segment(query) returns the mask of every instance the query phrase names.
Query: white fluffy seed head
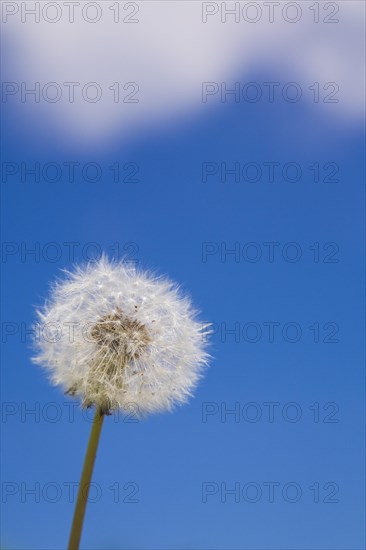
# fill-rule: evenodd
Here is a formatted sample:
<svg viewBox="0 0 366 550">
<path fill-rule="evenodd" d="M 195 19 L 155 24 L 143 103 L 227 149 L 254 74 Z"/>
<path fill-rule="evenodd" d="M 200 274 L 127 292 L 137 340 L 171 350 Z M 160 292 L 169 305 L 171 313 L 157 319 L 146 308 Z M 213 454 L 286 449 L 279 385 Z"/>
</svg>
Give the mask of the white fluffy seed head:
<svg viewBox="0 0 366 550">
<path fill-rule="evenodd" d="M 196 313 L 187 297 L 182 296 L 177 286 L 167 279 L 159 278 L 120 262 L 111 262 L 104 257 L 97 262 L 78 267 L 72 272 L 66 272 L 66 277 L 54 285 L 49 299 L 42 308 L 37 310 L 38 318 L 35 334 L 36 355 L 33 360 L 47 369 L 54 384 L 61 385 L 66 393 L 80 398 L 84 407 L 96 406 L 105 413 L 120 409 L 133 409 L 142 414 L 170 409 L 176 404 L 185 402 L 192 393 L 208 362 L 207 345 L 208 326 L 196 321 Z"/>
</svg>

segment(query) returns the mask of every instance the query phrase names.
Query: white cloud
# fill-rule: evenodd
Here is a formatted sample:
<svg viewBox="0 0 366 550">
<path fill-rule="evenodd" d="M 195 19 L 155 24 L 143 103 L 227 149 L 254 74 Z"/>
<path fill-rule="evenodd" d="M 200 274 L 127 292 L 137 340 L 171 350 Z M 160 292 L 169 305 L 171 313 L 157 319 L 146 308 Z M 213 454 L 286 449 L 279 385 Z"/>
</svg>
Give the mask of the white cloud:
<svg viewBox="0 0 366 550">
<path fill-rule="evenodd" d="M 339 2 L 340 12 L 332 16 L 334 3 L 282 2 L 278 3 L 240 2 L 240 23 L 235 23 L 233 15 L 228 15 L 226 23 L 221 22 L 221 11 L 207 17 L 207 23 L 202 23 L 202 3 L 194 1 L 167 1 L 120 2 L 120 23 L 113 22 L 114 12 L 110 8 L 117 5 L 116 1 L 89 2 L 82 0 L 74 4 L 75 23 L 69 23 L 69 8 L 66 1 L 40 2 L 40 23 L 35 23 L 34 16 L 25 14 L 24 9 L 34 9 L 36 2 L 3 2 L 3 13 L 18 9 L 3 25 L 3 62 L 7 81 L 24 82 L 30 87 L 37 81 L 42 85 L 55 81 L 61 86 L 62 96 L 60 102 L 34 104 L 30 97 L 21 107 L 32 117 L 47 116 L 48 122 L 68 140 L 84 143 L 103 142 L 116 132 L 126 138 L 152 124 L 156 125 L 207 108 L 201 101 L 201 85 L 203 81 L 227 81 L 228 85 L 260 71 L 260 67 L 271 68 L 271 77 L 284 82 L 294 80 L 305 85 L 314 82 L 338 82 L 340 102 L 335 112 L 347 120 L 363 117 L 364 94 L 363 81 L 363 3 L 350 0 Z M 113 91 L 108 88 L 114 83 L 137 82 L 139 103 L 113 103 Z M 81 87 L 90 82 L 97 82 L 103 93 L 102 99 L 94 104 L 81 99 Z M 68 89 L 63 82 L 81 82 L 75 89 L 75 103 L 68 102 Z M 83 21 L 82 12 L 92 19 L 97 13 L 95 4 L 99 10 L 100 20 L 94 24 Z M 286 22 L 282 13 L 285 5 L 287 18 L 294 18 L 300 7 L 301 17 L 297 23 Z M 243 11 L 251 19 L 262 12 L 257 24 L 243 20 Z M 320 23 L 314 23 L 314 7 L 318 4 Z M 222 2 L 211 2 L 207 9 L 219 10 Z M 269 3 L 274 7 L 274 23 L 269 22 Z M 339 23 L 323 23 L 324 17 L 339 18 Z M 123 18 L 138 19 L 138 23 L 122 22 Z M 53 24 L 46 21 L 60 15 L 61 19 Z M 120 89 L 123 95 L 134 90 L 131 85 L 127 90 Z M 9 98 L 9 102 L 20 100 L 18 95 Z M 56 91 L 51 86 L 48 90 L 50 96 Z M 233 8 L 236 2 L 229 2 L 226 7 Z M 8 51 L 11 46 L 18 59 Z M 133 15 L 135 3 L 140 9 Z M 92 94 L 95 90 L 91 87 L 85 90 Z"/>
</svg>

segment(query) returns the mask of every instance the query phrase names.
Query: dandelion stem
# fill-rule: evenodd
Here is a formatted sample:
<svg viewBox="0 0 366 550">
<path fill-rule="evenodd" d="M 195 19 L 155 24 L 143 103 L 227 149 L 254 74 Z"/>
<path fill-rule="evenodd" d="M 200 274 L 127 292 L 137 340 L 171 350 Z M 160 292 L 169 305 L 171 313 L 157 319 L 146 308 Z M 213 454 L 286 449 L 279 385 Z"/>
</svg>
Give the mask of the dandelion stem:
<svg viewBox="0 0 366 550">
<path fill-rule="evenodd" d="M 68 550 L 78 550 L 80 542 L 81 535 L 90 485 L 99 440 L 104 418 L 104 414 L 98 409 L 96 409 L 89 441 L 82 472 L 77 499 L 69 541 Z"/>
</svg>

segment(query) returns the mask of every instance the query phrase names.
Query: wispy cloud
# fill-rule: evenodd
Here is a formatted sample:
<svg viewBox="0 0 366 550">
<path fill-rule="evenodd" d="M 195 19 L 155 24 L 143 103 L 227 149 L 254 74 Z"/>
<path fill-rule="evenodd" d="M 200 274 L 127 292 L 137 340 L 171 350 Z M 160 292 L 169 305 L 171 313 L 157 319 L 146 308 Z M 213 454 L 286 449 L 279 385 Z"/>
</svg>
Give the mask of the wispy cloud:
<svg viewBox="0 0 366 550">
<path fill-rule="evenodd" d="M 271 76 L 276 75 L 286 82 L 296 80 L 305 86 L 315 82 L 336 82 L 340 88 L 340 102 L 335 114 L 351 122 L 363 116 L 364 95 L 363 76 L 360 71 L 363 61 L 363 3 L 351 0 L 324 4 L 269 2 L 265 3 L 226 2 L 226 10 L 238 9 L 237 15 L 222 11 L 221 2 L 146 1 L 140 2 L 82 2 L 78 3 L 54 2 L 44 11 L 44 2 L 3 2 L 3 61 L 5 80 L 19 84 L 19 89 L 8 88 L 8 101 L 18 101 L 29 117 L 47 116 L 50 124 L 68 140 L 79 142 L 102 142 L 116 133 L 125 138 L 152 125 L 161 125 L 170 120 L 207 109 L 201 98 L 202 82 L 227 82 L 228 87 L 246 75 L 259 74 L 261 68 L 271 67 Z M 33 88 L 38 81 L 42 100 L 38 104 L 26 90 Z M 17 60 L 6 46 L 11 42 L 15 47 Z M 41 11 L 35 15 L 26 11 L 34 9 L 38 3 Z M 24 85 L 25 102 L 21 103 L 22 81 Z M 56 86 L 43 86 L 53 82 Z M 48 101 L 42 97 L 43 89 Z M 313 8 L 318 4 L 319 13 Z M 52 102 L 60 94 L 60 100 Z"/>
</svg>

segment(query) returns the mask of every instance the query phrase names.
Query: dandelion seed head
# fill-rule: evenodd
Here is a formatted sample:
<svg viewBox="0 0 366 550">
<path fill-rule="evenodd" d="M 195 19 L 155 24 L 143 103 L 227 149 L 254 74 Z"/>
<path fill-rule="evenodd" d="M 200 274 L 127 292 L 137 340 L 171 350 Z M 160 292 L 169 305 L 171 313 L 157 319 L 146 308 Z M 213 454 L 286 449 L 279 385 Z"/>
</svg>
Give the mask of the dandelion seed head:
<svg viewBox="0 0 366 550">
<path fill-rule="evenodd" d="M 41 330 L 35 342 L 36 350 L 34 362 L 43 366 L 47 371 L 53 383 L 62 387 L 66 393 L 81 399 L 83 407 L 96 406 L 106 413 L 120 409 L 128 409 L 133 404 L 140 414 L 173 409 L 174 405 L 186 402 L 191 395 L 203 373 L 208 362 L 207 343 L 208 326 L 196 321 L 197 314 L 188 298 L 181 293 L 176 285 L 167 279 L 153 275 L 121 262 L 111 262 L 104 256 L 97 262 L 77 267 L 54 285 L 49 298 L 37 312 Z"/>
</svg>

